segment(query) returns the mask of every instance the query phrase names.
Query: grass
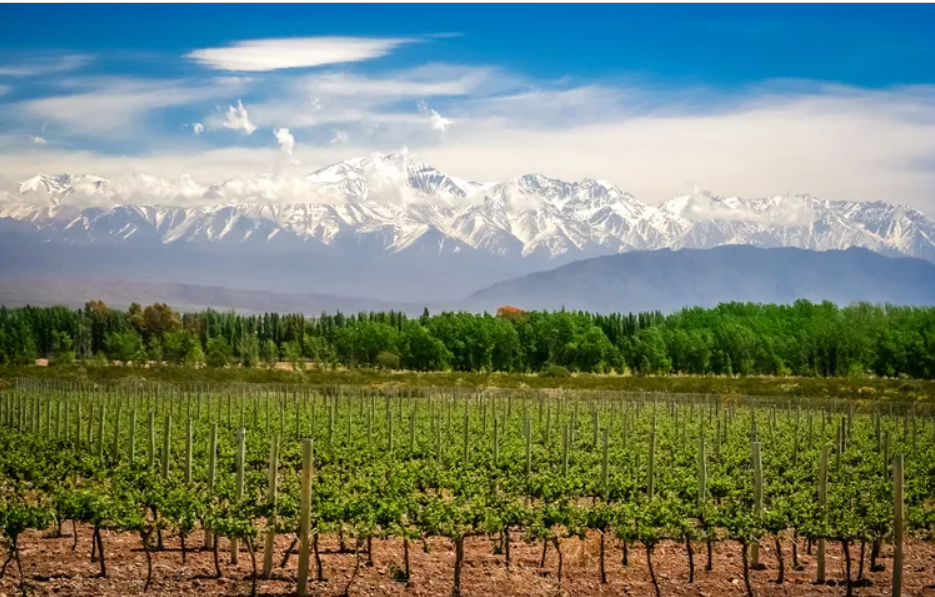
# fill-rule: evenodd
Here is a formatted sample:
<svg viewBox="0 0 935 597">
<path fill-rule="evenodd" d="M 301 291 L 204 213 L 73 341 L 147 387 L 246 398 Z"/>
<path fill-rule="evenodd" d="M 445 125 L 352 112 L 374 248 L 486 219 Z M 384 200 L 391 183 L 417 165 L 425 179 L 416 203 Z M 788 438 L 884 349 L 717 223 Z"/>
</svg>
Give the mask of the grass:
<svg viewBox="0 0 935 597">
<path fill-rule="evenodd" d="M 53 378 L 98 383 L 142 380 L 181 383 L 263 383 L 421 387 L 451 387 L 554 388 L 595 390 L 766 396 L 800 396 L 806 398 L 836 398 L 867 399 L 906 402 L 935 402 L 935 380 L 823 378 L 750 376 L 745 377 L 701 376 L 633 376 L 590 374 L 575 374 L 568 377 L 560 377 L 513 373 L 489 373 L 386 371 L 370 369 L 327 369 L 311 368 L 302 373 L 280 368 L 271 370 L 264 368 L 245 369 L 240 367 L 219 369 L 161 366 L 144 368 L 85 364 L 54 367 L 28 366 L 0 366 L 0 390 L 15 377 Z"/>
</svg>

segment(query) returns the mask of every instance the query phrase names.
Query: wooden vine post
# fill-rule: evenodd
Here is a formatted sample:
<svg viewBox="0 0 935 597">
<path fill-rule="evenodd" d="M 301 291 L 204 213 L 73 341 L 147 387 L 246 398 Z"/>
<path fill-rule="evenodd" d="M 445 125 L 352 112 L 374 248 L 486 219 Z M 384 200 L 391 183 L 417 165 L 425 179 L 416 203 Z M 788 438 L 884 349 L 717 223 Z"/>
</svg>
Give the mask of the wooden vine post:
<svg viewBox="0 0 935 597">
<path fill-rule="evenodd" d="M 706 485 L 707 481 L 706 468 L 705 439 L 703 431 L 700 435 L 699 443 L 698 462 L 698 501 L 699 507 L 703 508 L 705 504 L 707 491 Z"/>
<path fill-rule="evenodd" d="M 570 436 L 571 432 L 569 423 L 565 423 L 563 430 L 562 447 L 562 475 L 567 476 L 569 465 L 569 450 Z"/>
<path fill-rule="evenodd" d="M 654 431 L 649 434 L 649 450 L 647 464 L 647 495 L 649 500 L 654 499 L 654 461 L 656 441 L 656 432 Z"/>
<path fill-rule="evenodd" d="M 106 405 L 102 402 L 100 406 L 98 416 L 98 429 L 96 447 L 98 459 L 102 459 L 104 454 L 104 438 L 106 418 Z"/>
<path fill-rule="evenodd" d="M 762 444 L 758 441 L 752 443 L 752 457 L 754 473 L 754 515 L 758 519 L 763 515 L 763 482 L 762 459 L 761 453 L 762 449 Z M 751 543 L 751 565 L 755 568 L 760 567 L 759 554 L 759 541 Z"/>
<path fill-rule="evenodd" d="M 274 434 L 271 439 L 269 462 L 269 480 L 267 500 L 271 511 L 270 517 L 267 521 L 267 531 L 264 552 L 263 577 L 268 579 L 272 571 L 273 559 L 273 553 L 275 542 L 276 511 L 278 488 L 279 441 L 279 436 Z"/>
<path fill-rule="evenodd" d="M 527 415 L 527 417 L 524 422 L 525 448 L 525 472 L 527 480 L 531 474 L 532 452 L 531 453 L 532 445 L 532 436 L 530 422 Z"/>
<path fill-rule="evenodd" d="M 135 408 L 133 408 L 130 413 L 130 418 L 128 434 L 128 458 L 131 465 L 134 463 L 135 459 L 136 429 L 137 423 L 137 412 Z"/>
<path fill-rule="evenodd" d="M 465 468 L 469 462 L 469 435 L 470 431 L 469 420 L 469 398 L 465 395 L 464 410 L 463 433 L 463 461 Z"/>
<path fill-rule="evenodd" d="M 184 475 L 186 485 L 191 485 L 192 481 L 193 455 L 193 441 L 194 437 L 193 424 L 193 420 L 190 416 L 186 422 L 185 462 Z"/>
<path fill-rule="evenodd" d="M 120 446 L 119 442 L 120 438 L 121 416 L 121 404 L 118 400 L 114 421 L 114 428 L 112 444 L 112 455 L 115 461 L 120 461 Z"/>
<path fill-rule="evenodd" d="M 609 472 L 609 442 L 608 431 L 605 427 L 601 432 L 602 453 L 601 470 L 601 480 L 602 496 L 605 502 L 607 502 L 609 497 L 609 486 L 608 482 Z"/>
<path fill-rule="evenodd" d="M 162 453 L 162 477 L 167 480 L 169 476 L 170 466 L 171 438 L 171 415 L 166 414 L 164 420 L 163 450 Z"/>
<path fill-rule="evenodd" d="M 904 554 L 904 524 L 905 520 L 904 485 L 904 458 L 903 454 L 897 454 L 894 459 L 893 466 L 893 481 L 894 503 L 893 513 L 894 517 L 894 545 L 892 591 L 893 597 L 901 597 L 902 593 Z"/>
<path fill-rule="evenodd" d="M 299 555 L 297 589 L 298 597 L 306 597 L 308 593 L 308 586 L 310 551 L 309 539 L 311 522 L 311 501 L 313 440 L 307 438 L 303 444 L 303 452 L 301 476 L 299 535 Z"/>
<path fill-rule="evenodd" d="M 148 455 L 147 453 L 148 461 L 148 470 L 153 471 L 155 468 L 155 456 L 156 458 L 155 449 L 156 444 L 155 435 L 155 412 L 151 411 L 150 410 L 148 420 Z"/>
<path fill-rule="evenodd" d="M 494 416 L 493 423 L 493 456 L 494 466 L 497 467 L 499 466 L 499 441 L 500 425 L 498 416 Z"/>
<path fill-rule="evenodd" d="M 237 432 L 236 479 L 236 491 L 235 496 L 237 501 L 242 500 L 244 493 L 245 469 L 245 452 L 246 428 L 240 427 Z M 239 560 L 239 546 L 236 538 L 230 538 L 230 560 L 232 565 L 237 565 Z"/>
<path fill-rule="evenodd" d="M 208 463 L 207 489 L 209 495 L 213 495 L 216 477 L 217 454 L 218 434 L 218 426 L 216 422 L 212 422 L 211 427 L 209 444 Z M 206 525 L 204 536 L 204 543 L 205 549 L 213 549 L 213 532 Z"/>
<path fill-rule="evenodd" d="M 819 471 L 819 500 L 820 516 L 824 519 L 826 514 L 827 494 L 827 480 L 829 453 L 829 450 L 826 444 L 822 449 Z M 818 538 L 817 553 L 817 572 L 816 583 L 826 583 L 826 541 L 824 537 Z"/>
</svg>

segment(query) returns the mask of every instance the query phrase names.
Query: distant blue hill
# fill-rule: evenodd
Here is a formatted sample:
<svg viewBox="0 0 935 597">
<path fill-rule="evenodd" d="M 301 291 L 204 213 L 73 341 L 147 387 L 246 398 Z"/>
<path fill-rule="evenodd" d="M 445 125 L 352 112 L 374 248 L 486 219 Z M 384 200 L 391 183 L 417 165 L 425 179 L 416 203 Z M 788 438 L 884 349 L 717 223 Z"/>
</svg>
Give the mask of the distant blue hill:
<svg viewBox="0 0 935 597">
<path fill-rule="evenodd" d="M 826 300 L 841 304 L 863 301 L 904 305 L 935 305 L 935 264 L 916 258 L 892 258 L 860 248 L 822 252 L 792 248 L 767 249 L 738 245 L 701 250 L 687 249 L 632 252 L 577 261 L 552 270 L 531 274 L 497 283 L 474 293 L 467 300 L 471 308 L 493 310 L 502 305 L 511 305 L 525 309 L 565 309 L 605 312 L 658 310 L 672 312 L 687 306 L 708 307 L 731 301 L 771 303 L 791 303 L 800 298 L 815 302 Z"/>
</svg>

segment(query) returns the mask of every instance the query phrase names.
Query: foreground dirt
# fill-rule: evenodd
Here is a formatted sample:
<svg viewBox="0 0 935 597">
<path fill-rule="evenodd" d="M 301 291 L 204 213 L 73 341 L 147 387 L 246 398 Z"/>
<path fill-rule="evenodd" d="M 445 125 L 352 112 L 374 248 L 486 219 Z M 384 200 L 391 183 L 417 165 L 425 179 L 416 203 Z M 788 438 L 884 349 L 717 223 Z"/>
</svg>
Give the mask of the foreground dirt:
<svg viewBox="0 0 935 597">
<path fill-rule="evenodd" d="M 628 568 L 621 565 L 621 551 L 616 541 L 608 541 L 606 554 L 607 584 L 599 582 L 599 535 L 593 534 L 584 542 L 574 539 L 563 540 L 564 567 L 561 587 L 556 578 L 558 556 L 550 546 L 544 569 L 539 568 L 542 544 L 525 544 L 517 534 L 511 544 L 511 565 L 508 570 L 503 555 L 493 554 L 493 541 L 483 537 L 467 539 L 462 592 L 467 596 L 654 595 L 643 548 L 631 548 Z M 146 559 L 136 535 L 103 533 L 107 578 L 99 578 L 99 563 L 90 563 L 90 530 L 79 526 L 77 548 L 72 551 L 72 537 L 50 538 L 31 532 L 22 537 L 22 565 L 31 595 L 112 596 L 142 594 L 146 575 Z M 373 541 L 373 564 L 368 566 L 366 553 L 361 550 L 359 574 L 347 588 L 355 567 L 354 553 L 340 553 L 336 536 L 323 537 L 320 544 L 326 582 L 310 584 L 311 593 L 318 596 L 369 595 L 431 596 L 451 594 L 455 553 L 449 540 L 430 539 L 428 554 L 417 541 L 411 548 L 411 579 L 408 584 L 394 581 L 394 571 L 402 567 L 403 550 L 401 541 Z M 250 554 L 243 549 L 237 566 L 231 564 L 226 541 L 221 542 L 222 578 L 216 579 L 212 552 L 192 550 L 183 566 L 178 537 L 165 537 L 164 550 L 154 554 L 153 578 L 147 594 L 216 596 L 250 595 L 252 570 Z M 663 596 L 745 596 L 739 545 L 725 542 L 715 546 L 713 572 L 704 571 L 706 557 L 703 544 L 695 548 L 695 583 L 688 584 L 688 564 L 684 546 L 668 543 L 657 547 L 652 560 Z M 805 554 L 804 541 L 799 545 L 803 570 L 791 570 L 791 544 L 784 543 L 786 566 L 785 584 L 777 584 L 776 552 L 764 542 L 759 555 L 767 569 L 750 571 L 753 587 L 758 596 L 844 595 L 844 559 L 838 545 L 829 546 L 827 585 L 815 585 L 815 557 Z M 908 546 L 903 595 L 935 597 L 935 545 L 914 543 Z M 278 567 L 291 538 L 277 538 L 272 580 L 258 580 L 259 595 L 285 595 L 294 593 L 298 556 L 293 555 L 285 568 Z M 866 596 L 891 595 L 891 550 L 885 546 L 881 560 L 887 570 L 872 573 L 865 564 L 865 581 L 854 587 L 854 594 Z M 0 581 L 0 594 L 13 595 L 20 591 L 15 562 Z M 852 550 L 854 579 L 858 568 L 859 547 Z M 189 547 L 201 544 L 201 535 L 188 539 Z M 262 567 L 263 553 L 257 553 L 257 566 Z"/>
</svg>

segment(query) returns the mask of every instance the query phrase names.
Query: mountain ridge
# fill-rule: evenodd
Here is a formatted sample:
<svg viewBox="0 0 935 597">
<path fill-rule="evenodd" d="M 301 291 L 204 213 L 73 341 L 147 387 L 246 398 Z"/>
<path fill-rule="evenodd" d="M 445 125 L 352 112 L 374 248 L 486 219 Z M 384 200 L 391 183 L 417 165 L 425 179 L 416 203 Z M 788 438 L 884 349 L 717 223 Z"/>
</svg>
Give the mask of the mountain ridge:
<svg viewBox="0 0 935 597">
<path fill-rule="evenodd" d="M 23 223 L 21 232 L 45 242 L 73 244 L 209 244 L 249 249 L 261 244 L 275 244 L 300 250 L 311 246 L 387 254 L 430 250 L 481 253 L 503 259 L 535 262 L 535 268 L 597 255 L 666 248 L 708 248 L 729 244 L 746 244 L 763 247 L 784 246 L 823 250 L 860 246 L 889 255 L 901 254 L 935 261 L 935 220 L 912 208 L 881 202 L 867 203 L 823 200 L 803 193 L 749 199 L 718 195 L 700 188 L 657 205 L 646 204 L 608 181 L 590 178 L 571 183 L 533 173 L 498 183 L 477 183 L 441 172 L 408 154 L 375 154 L 331 165 L 301 177 L 267 176 L 233 179 L 213 185 L 202 185 L 185 176 L 173 182 L 139 173 L 111 180 L 92 175 L 40 175 L 0 192 L 0 217 Z"/>
<path fill-rule="evenodd" d="M 921 259 L 905 257 L 889 257 L 858 247 L 820 252 L 789 247 L 764 249 L 750 246 L 737 245 L 705 249 L 669 249 L 604 256 L 573 262 L 548 271 L 537 272 L 497 283 L 471 294 L 466 301 L 474 310 L 509 304 L 523 309 L 546 310 L 566 309 L 599 312 L 676 311 L 684 307 L 710 307 L 726 302 L 787 303 L 802 299 L 818 302 L 826 300 L 840 304 L 864 302 L 910 305 L 935 305 L 935 264 Z"/>
<path fill-rule="evenodd" d="M 549 270 L 507 279 L 455 299 L 398 301 L 383 297 L 376 299 L 297 289 L 280 292 L 267 291 L 262 283 L 250 287 L 238 286 L 254 277 L 232 276 L 224 279 L 225 285 L 204 283 L 195 277 L 185 281 L 145 281 L 137 279 L 113 279 L 107 271 L 96 270 L 83 278 L 73 264 L 66 264 L 55 276 L 31 277 L 21 272 L 7 276 L 0 267 L 0 306 L 53 305 L 82 306 L 87 300 L 99 299 L 121 308 L 133 303 L 166 302 L 179 309 L 233 309 L 244 313 L 293 312 L 314 315 L 323 312 L 351 312 L 392 309 L 418 316 L 427 306 L 432 312 L 454 310 L 492 313 L 505 304 L 525 309 L 557 310 L 562 308 L 598 312 L 676 311 L 684 307 L 709 307 L 728 302 L 791 303 L 799 299 L 849 304 L 860 301 L 906 305 L 935 305 L 935 264 L 915 258 L 890 258 L 862 248 L 822 252 L 790 248 L 763 249 L 746 246 L 728 246 L 702 250 L 689 249 L 636 252 L 580 260 Z M 246 264 L 251 271 L 256 264 Z"/>
</svg>

